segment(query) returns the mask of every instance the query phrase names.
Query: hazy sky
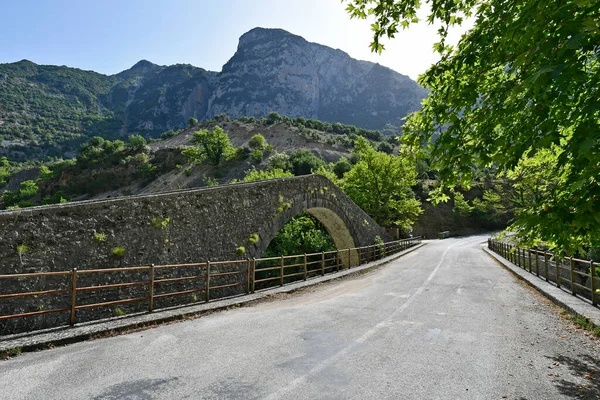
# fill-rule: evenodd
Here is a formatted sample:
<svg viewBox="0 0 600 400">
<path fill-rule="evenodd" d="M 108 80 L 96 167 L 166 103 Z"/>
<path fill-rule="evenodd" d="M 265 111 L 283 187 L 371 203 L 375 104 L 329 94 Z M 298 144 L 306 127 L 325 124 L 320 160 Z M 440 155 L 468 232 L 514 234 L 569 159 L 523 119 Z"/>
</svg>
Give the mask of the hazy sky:
<svg viewBox="0 0 600 400">
<path fill-rule="evenodd" d="M 27 59 L 39 64 L 65 65 L 110 74 L 114 74 L 130 67 L 142 58 L 161 65 L 187 63 L 218 72 L 236 50 L 238 39 L 242 34 L 255 27 L 281 28 L 303 37 L 307 40 L 343 50 L 355 58 L 380 63 L 414 79 L 437 59 L 431 49 L 436 37 L 435 29 L 423 23 L 397 35 L 396 39 L 386 43 L 387 50 L 380 56 L 370 52 L 369 45 L 372 37 L 368 21 L 351 20 L 339 0 L 95 0 L 1 0 L 0 45 L 0 63 L 11 62 Z M 463 32 L 456 32 L 456 38 Z"/>
</svg>

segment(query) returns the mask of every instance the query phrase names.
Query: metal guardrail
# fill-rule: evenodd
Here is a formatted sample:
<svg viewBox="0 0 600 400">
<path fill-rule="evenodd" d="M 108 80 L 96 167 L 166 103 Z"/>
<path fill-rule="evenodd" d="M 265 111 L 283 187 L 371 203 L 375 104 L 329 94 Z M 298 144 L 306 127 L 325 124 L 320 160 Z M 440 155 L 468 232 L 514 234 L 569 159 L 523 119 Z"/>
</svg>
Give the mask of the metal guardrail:
<svg viewBox="0 0 600 400">
<path fill-rule="evenodd" d="M 70 281 L 68 289 L 55 287 L 29 292 L 0 294 L 0 300 L 33 296 L 68 295 L 70 307 L 0 315 L 0 321 L 57 313 L 69 313 L 68 323 L 72 326 L 77 323 L 77 310 L 105 307 L 134 302 L 147 302 L 148 312 L 152 312 L 156 309 L 154 301 L 161 298 L 202 293 L 204 303 L 217 298 L 211 298 L 211 291 L 235 287 L 244 287 L 245 294 L 308 279 L 338 271 L 343 268 L 343 258 L 347 257 L 348 268 L 359 266 L 402 251 L 421 242 L 421 236 L 379 244 L 317 253 L 240 260 L 164 265 L 155 265 L 100 269 L 63 271 L 0 275 L 0 282 L 18 279 L 44 278 L 54 276 L 66 276 Z M 148 295 L 142 297 L 120 298 L 115 300 L 82 304 L 78 301 L 78 293 L 122 288 L 136 286 L 146 286 Z M 148 279 L 89 286 L 80 286 L 79 280 L 85 275 L 106 274 L 118 274 L 133 271 L 143 272 Z M 181 291 L 157 293 L 162 284 L 185 281 L 199 281 L 195 288 Z M 156 279 L 156 274 L 159 270 L 197 268 L 197 273 L 190 276 Z M 235 267 L 234 271 L 216 272 L 214 267 Z M 226 278 L 227 282 L 213 283 L 217 278 Z M 356 265 L 352 265 L 352 261 L 356 261 Z M 198 303 L 193 301 L 188 304 Z"/>
<path fill-rule="evenodd" d="M 600 297 L 600 277 L 595 276 L 595 268 L 600 265 L 590 260 L 586 260 L 569 257 L 565 257 L 566 264 L 550 253 L 536 249 L 522 248 L 516 246 L 512 244 L 489 238 L 488 243 L 489 249 L 495 252 L 514 264 L 547 281 L 555 283 L 558 288 L 563 288 L 564 284 L 567 284 L 572 294 L 577 295 L 578 293 L 589 294 L 589 298 L 593 305 L 598 305 Z M 577 268 L 577 266 L 582 266 L 582 270 Z M 584 269 L 588 270 L 587 274 Z"/>
</svg>

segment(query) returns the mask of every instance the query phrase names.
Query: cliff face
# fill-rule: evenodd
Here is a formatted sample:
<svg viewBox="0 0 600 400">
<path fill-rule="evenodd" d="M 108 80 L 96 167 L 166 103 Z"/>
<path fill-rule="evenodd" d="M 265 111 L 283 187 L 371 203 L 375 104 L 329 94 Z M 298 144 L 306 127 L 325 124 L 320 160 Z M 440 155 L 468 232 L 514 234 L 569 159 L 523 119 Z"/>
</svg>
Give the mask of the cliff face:
<svg viewBox="0 0 600 400">
<path fill-rule="evenodd" d="M 300 37 L 278 29 L 255 28 L 242 36 L 235 54 L 224 67 L 218 77 L 217 86 L 211 102 L 208 117 L 223 113 L 236 117 L 241 115 L 264 116 L 273 110 L 283 115 L 320 119 L 330 122 L 336 121 L 372 129 L 381 129 L 387 122 L 400 126 L 400 120 L 407 114 L 418 109 L 427 92 L 409 78 L 377 64 L 353 59 L 342 51 L 306 41 Z"/>
<path fill-rule="evenodd" d="M 39 66 L 29 61 L 0 65 L 0 140 L 0 154 L 15 159 L 35 158 L 46 155 L 63 155 L 73 151 L 88 136 L 114 137 L 136 133 L 154 137 L 167 130 L 184 128 L 190 116 L 202 120 L 224 113 L 234 118 L 244 115 L 262 117 L 273 111 L 286 116 L 311 118 L 348 124 L 371 129 L 382 129 L 388 122 L 399 127 L 405 114 L 418 109 L 427 92 L 409 78 L 377 64 L 353 59 L 342 51 L 306 41 L 301 37 L 279 29 L 256 28 L 241 36 L 236 52 L 219 73 L 184 64 L 161 66 L 142 60 L 126 71 L 110 76 L 63 66 Z"/>
</svg>

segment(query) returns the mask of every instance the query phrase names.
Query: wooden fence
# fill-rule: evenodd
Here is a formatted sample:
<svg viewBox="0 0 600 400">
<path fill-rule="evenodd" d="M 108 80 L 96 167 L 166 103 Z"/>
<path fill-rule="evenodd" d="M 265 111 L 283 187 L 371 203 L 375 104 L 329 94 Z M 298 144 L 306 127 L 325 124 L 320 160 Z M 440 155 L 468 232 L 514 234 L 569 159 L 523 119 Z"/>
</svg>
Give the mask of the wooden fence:
<svg viewBox="0 0 600 400">
<path fill-rule="evenodd" d="M 514 264 L 547 281 L 555 283 L 558 288 L 566 288 L 574 295 L 578 295 L 590 300 L 596 306 L 600 297 L 600 278 L 596 270 L 600 265 L 590 260 L 584 260 L 571 257 L 567 257 L 562 260 L 550 253 L 537 249 L 531 249 L 518 247 L 513 244 L 489 238 L 488 243 L 489 249 L 497 253 Z"/>
<path fill-rule="evenodd" d="M 0 292 L 0 302 L 10 300 L 15 305 L 11 311 L 0 316 L 0 323 L 7 320 L 61 313 L 68 315 L 63 324 L 76 325 L 78 318 L 78 311 L 109 307 L 129 303 L 146 303 L 148 313 L 160 308 L 156 306 L 156 301 L 160 299 L 186 295 L 195 300 L 187 303 L 208 302 L 217 298 L 227 297 L 227 293 L 247 294 L 266 289 L 339 271 L 346 267 L 355 267 L 400 252 L 421 242 L 420 236 L 375 245 L 315 253 L 251 259 L 166 265 L 153 265 L 84 270 L 73 269 L 69 271 L 47 272 L 0 275 L 0 285 L 7 289 L 24 285 L 11 285 L 11 281 L 33 280 L 46 282 L 38 290 L 14 293 L 10 289 Z M 36 297 L 61 296 L 64 307 L 28 310 L 20 299 Z M 82 297 L 86 292 L 95 293 L 94 301 L 86 302 Z M 173 284 L 178 284 L 187 282 L 186 290 L 177 290 Z M 169 271 L 179 270 L 183 276 L 172 277 L 177 274 L 164 274 Z M 121 298 L 122 288 L 129 296 Z M 50 278 L 61 278 L 60 284 Z M 112 282 L 108 284 L 97 284 L 100 282 Z M 105 296 L 96 294 L 110 292 Z M 238 290 L 223 291 L 230 288 Z M 107 276 L 102 280 L 99 276 Z"/>
</svg>

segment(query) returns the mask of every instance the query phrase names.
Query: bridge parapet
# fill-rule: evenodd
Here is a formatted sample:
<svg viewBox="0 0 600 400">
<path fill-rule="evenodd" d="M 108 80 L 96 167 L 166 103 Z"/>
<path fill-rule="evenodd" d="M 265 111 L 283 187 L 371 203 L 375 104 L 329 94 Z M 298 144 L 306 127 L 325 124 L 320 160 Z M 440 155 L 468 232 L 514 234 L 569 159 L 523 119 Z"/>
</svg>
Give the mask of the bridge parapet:
<svg viewBox="0 0 600 400">
<path fill-rule="evenodd" d="M 0 274 L 51 271 L 75 268 L 84 269 L 120 267 L 130 265 L 168 264 L 252 257 L 260 257 L 274 236 L 292 217 L 305 210 L 319 218 L 327 228 L 339 249 L 373 244 L 377 235 L 385 239 L 387 235 L 377 224 L 328 179 L 317 175 L 272 180 L 94 201 L 86 201 L 0 212 Z"/>
</svg>

